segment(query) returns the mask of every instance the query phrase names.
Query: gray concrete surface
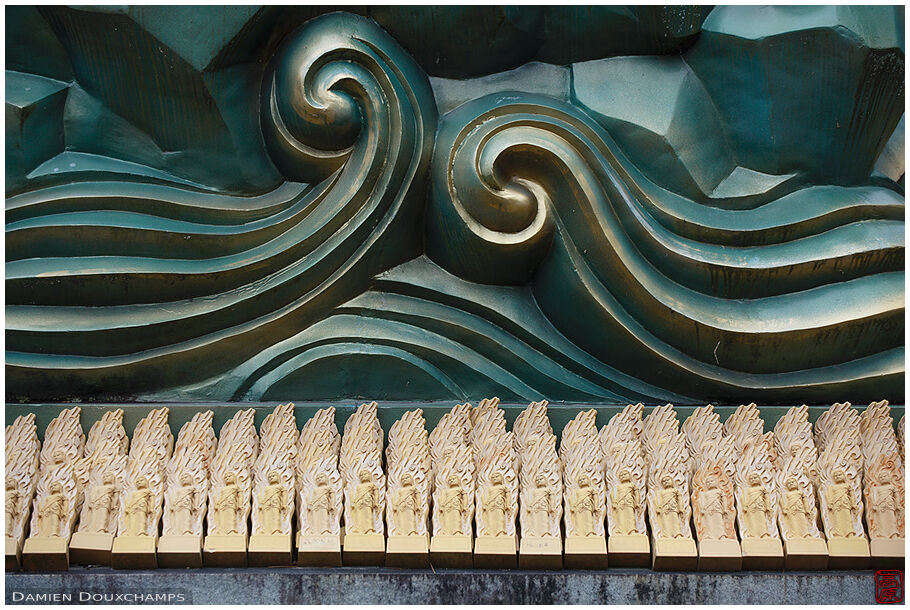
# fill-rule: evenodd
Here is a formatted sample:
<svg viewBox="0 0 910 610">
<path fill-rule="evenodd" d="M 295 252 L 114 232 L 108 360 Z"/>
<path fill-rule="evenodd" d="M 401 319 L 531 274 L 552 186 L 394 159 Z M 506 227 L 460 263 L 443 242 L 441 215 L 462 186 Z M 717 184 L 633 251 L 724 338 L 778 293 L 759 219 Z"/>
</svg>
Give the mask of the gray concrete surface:
<svg viewBox="0 0 910 610">
<path fill-rule="evenodd" d="M 125 572 L 102 568 L 76 568 L 64 573 L 10 573 L 6 575 L 6 603 L 104 603 L 121 605 L 143 601 L 148 603 L 265 604 L 417 604 L 527 604 L 674 604 L 678 603 L 727 604 L 874 604 L 874 576 L 872 571 L 700 573 L 661 573 L 636 569 L 613 569 L 603 572 L 562 571 L 558 572 L 461 570 L 401 570 L 378 568 L 307 569 L 303 568 L 166 570 Z"/>
</svg>

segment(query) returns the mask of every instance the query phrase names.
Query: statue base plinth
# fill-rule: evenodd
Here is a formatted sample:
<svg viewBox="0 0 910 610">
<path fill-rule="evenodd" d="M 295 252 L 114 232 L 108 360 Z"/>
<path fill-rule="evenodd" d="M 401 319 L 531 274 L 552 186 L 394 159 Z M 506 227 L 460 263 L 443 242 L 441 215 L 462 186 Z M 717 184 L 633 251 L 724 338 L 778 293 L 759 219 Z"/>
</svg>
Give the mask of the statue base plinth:
<svg viewBox="0 0 910 610">
<path fill-rule="evenodd" d="M 743 570 L 780 570 L 784 568 L 784 553 L 780 539 L 770 538 L 747 538 L 741 541 L 742 563 Z"/>
<path fill-rule="evenodd" d="M 824 540 L 819 538 L 797 538 L 784 541 L 784 547 L 785 559 L 784 564 L 786 570 L 823 570 L 828 568 L 828 547 Z"/>
<path fill-rule="evenodd" d="M 146 536 L 129 536 L 125 535 L 114 537 L 111 554 L 111 567 L 115 569 L 154 569 L 158 568 L 156 550 L 156 537 Z"/>
<path fill-rule="evenodd" d="M 162 568 L 195 568 L 202 567 L 202 536 L 191 534 L 189 535 L 164 535 L 159 539 L 157 549 L 158 565 Z"/>
<path fill-rule="evenodd" d="M 828 540 L 828 551 L 829 555 L 828 564 L 828 569 L 868 569 L 870 565 L 870 550 L 868 541 L 863 537 L 853 537 L 849 538 L 832 538 Z"/>
<path fill-rule="evenodd" d="M 250 537 L 247 558 L 250 567 L 268 567 L 291 566 L 293 562 L 291 533 L 270 535 L 260 534 L 254 534 Z"/>
<path fill-rule="evenodd" d="M 47 538 L 30 538 L 26 540 L 21 552 L 21 564 L 23 569 L 29 571 L 64 571 L 69 569 L 68 545 L 65 539 L 58 537 L 49 537 Z"/>
<path fill-rule="evenodd" d="M 878 568 L 902 568 L 904 564 L 905 554 L 905 538 L 893 538 L 889 539 L 881 538 L 872 538 L 870 545 L 871 562 L 873 567 Z"/>
<path fill-rule="evenodd" d="M 508 535 L 499 537 L 489 536 L 478 536 L 475 541 L 474 548 L 474 567 L 482 569 L 513 569 L 517 567 L 516 545 L 515 536 Z"/>
<path fill-rule="evenodd" d="M 722 539 L 718 540 L 699 540 L 698 545 L 698 571 L 740 571 L 742 567 L 742 551 L 738 540 L 730 539 Z"/>
<path fill-rule="evenodd" d="M 362 534 L 351 534 L 346 534 L 342 552 L 344 566 L 385 566 L 385 539 L 383 535 L 378 533 Z"/>
<path fill-rule="evenodd" d="M 71 563 L 78 565 L 94 565 L 111 566 L 111 555 L 114 537 L 112 534 L 104 533 L 75 532 L 72 537 L 69 546 Z"/>
<path fill-rule="evenodd" d="M 606 540 L 603 536 L 582 537 L 578 536 L 571 536 L 565 538 L 565 551 L 564 564 L 566 569 L 605 569 L 608 565 L 608 552 Z"/>
<path fill-rule="evenodd" d="M 471 536 L 461 535 L 435 535 L 431 537 L 429 550 L 432 563 L 435 567 L 453 568 L 473 568 L 473 541 Z"/>
<path fill-rule="evenodd" d="M 648 567 L 651 560 L 651 551 L 648 537 L 643 534 L 631 534 L 629 535 L 610 535 L 607 540 L 609 559 L 610 565 L 616 567 Z"/>
<path fill-rule="evenodd" d="M 413 568 L 426 568 L 430 567 L 427 539 L 426 535 L 413 535 L 409 536 L 389 535 L 387 542 L 385 564 L 388 567 Z"/>
<path fill-rule="evenodd" d="M 298 556 L 297 566 L 310 567 L 340 567 L 342 563 L 340 535 L 303 536 L 298 532 L 297 538 Z"/>
<path fill-rule="evenodd" d="M 652 570 L 678 571 L 695 570 L 698 565 L 698 554 L 695 542 L 690 538 L 657 538 L 652 540 Z"/>
<path fill-rule="evenodd" d="M 522 537 L 520 541 L 518 561 L 519 569 L 554 570 L 559 570 L 563 568 L 562 545 L 561 537 Z"/>
<path fill-rule="evenodd" d="M 247 535 L 209 535 L 205 537 L 203 556 L 203 562 L 206 567 L 247 567 Z"/>
<path fill-rule="evenodd" d="M 20 568 L 21 550 L 18 539 L 6 536 L 5 539 L 5 552 L 6 556 L 5 565 L 5 569 L 8 571 L 18 570 Z"/>
</svg>

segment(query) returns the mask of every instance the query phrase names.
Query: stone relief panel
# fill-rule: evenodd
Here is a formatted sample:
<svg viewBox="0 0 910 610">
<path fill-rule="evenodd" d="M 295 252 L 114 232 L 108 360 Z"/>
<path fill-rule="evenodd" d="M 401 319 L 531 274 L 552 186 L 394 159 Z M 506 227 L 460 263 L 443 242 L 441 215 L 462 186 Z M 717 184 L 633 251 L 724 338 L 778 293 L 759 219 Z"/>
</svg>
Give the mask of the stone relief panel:
<svg viewBox="0 0 910 610">
<path fill-rule="evenodd" d="M 6 184 L 6 400 L 257 400 L 353 398 L 462 401 L 473 395 L 498 395 L 505 401 L 654 402 L 807 403 L 904 399 L 904 236 L 902 7 L 357 7 L 342 13 L 328 7 L 17 7 L 8 7 Z"/>
</svg>

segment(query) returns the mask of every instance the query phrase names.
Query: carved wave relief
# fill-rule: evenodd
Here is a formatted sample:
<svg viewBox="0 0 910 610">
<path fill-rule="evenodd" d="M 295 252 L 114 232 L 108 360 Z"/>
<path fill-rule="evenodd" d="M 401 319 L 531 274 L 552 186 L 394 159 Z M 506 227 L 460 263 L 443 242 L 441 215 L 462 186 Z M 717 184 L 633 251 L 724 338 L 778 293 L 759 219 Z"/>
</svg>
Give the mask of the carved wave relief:
<svg viewBox="0 0 910 610">
<path fill-rule="evenodd" d="M 902 399 L 904 389 L 904 197 L 889 186 L 825 184 L 793 179 L 763 193 L 698 200 L 677 193 L 649 177 L 590 112 L 570 101 L 533 93 L 499 92 L 469 101 L 440 118 L 426 73 L 395 40 L 368 18 L 336 13 L 310 20 L 286 39 L 262 74 L 258 111 L 262 143 L 285 182 L 257 194 L 230 192 L 110 167 L 102 173 L 47 175 L 6 197 L 7 399 L 273 400 L 370 397 L 389 399 L 462 399 L 478 395 L 582 402 L 739 400 L 778 403 Z"/>
</svg>

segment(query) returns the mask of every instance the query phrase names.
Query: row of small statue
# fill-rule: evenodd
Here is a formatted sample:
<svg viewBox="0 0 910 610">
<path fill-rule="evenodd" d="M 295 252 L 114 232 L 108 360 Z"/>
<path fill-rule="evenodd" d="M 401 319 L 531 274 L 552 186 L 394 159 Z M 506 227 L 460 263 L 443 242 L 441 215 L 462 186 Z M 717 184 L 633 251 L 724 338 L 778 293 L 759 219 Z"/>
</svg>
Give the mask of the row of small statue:
<svg viewBox="0 0 910 610">
<path fill-rule="evenodd" d="M 6 569 L 60 570 L 72 563 L 112 565 L 117 568 L 271 565 L 292 565 L 294 545 L 301 565 L 378 565 L 455 567 L 598 568 L 614 565 L 703 570 L 863 568 L 904 562 L 904 417 L 896 435 L 887 402 L 873 403 L 861 413 L 848 403 L 834 404 L 811 425 L 806 406 L 791 408 L 767 434 L 755 404 L 740 406 L 722 425 L 712 405 L 697 408 L 681 426 L 672 405 L 658 406 L 643 418 L 643 404 L 629 405 L 598 431 L 595 410 L 582 411 L 564 427 L 558 448 L 544 401 L 531 403 L 508 429 L 497 398 L 454 406 L 428 435 L 421 409 L 408 411 L 390 427 L 383 468 L 384 435 L 374 402 L 361 405 L 338 433 L 334 408 L 321 409 L 297 431 L 293 404 L 278 405 L 256 431 L 253 409 L 238 411 L 215 437 L 212 411 L 196 414 L 173 440 L 166 407 L 154 410 L 137 425 L 130 443 L 123 426 L 121 409 L 106 412 L 84 436 L 78 406 L 64 411 L 47 426 L 42 448 L 32 414 L 18 418 L 6 430 Z"/>
</svg>

